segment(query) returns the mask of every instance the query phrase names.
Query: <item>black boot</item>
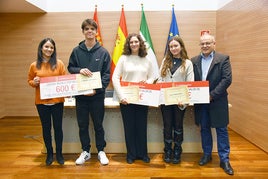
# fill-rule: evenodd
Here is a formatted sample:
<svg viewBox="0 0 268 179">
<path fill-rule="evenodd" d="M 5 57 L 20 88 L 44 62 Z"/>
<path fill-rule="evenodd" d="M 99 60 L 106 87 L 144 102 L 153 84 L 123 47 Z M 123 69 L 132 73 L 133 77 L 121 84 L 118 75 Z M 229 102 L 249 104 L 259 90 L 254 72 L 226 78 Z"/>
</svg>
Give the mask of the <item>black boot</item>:
<svg viewBox="0 0 268 179">
<path fill-rule="evenodd" d="M 168 150 L 170 151 L 166 151 L 164 154 L 164 162 L 169 163 L 171 162 L 172 156 L 172 150 Z"/>
<path fill-rule="evenodd" d="M 56 151 L 56 156 L 57 162 L 61 165 L 65 164 L 63 163 L 65 162 L 61 151 Z"/>
<path fill-rule="evenodd" d="M 177 164 L 180 163 L 181 159 L 182 147 L 180 146 L 175 146 L 174 149 L 173 160 L 173 164 Z"/>
<path fill-rule="evenodd" d="M 52 149 L 47 149 L 47 153 L 46 164 L 48 166 L 52 164 L 53 160 L 53 149 L 51 148 Z"/>
<path fill-rule="evenodd" d="M 173 164 L 177 164 L 180 163 L 181 159 L 182 147 L 181 147 L 183 140 L 183 129 L 178 129 L 180 130 L 174 130 L 174 147 L 173 160 Z"/>
<path fill-rule="evenodd" d="M 164 146 L 165 144 L 164 151 L 164 159 L 163 157 L 164 162 L 169 163 L 171 162 L 172 156 L 172 140 L 164 140 Z"/>
</svg>

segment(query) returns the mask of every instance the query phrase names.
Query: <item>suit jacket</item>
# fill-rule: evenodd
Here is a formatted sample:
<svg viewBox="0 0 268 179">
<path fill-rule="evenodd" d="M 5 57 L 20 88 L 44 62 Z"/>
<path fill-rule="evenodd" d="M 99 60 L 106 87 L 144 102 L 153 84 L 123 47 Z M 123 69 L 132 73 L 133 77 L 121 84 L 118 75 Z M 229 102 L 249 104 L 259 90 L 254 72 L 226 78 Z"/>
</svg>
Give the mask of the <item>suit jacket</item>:
<svg viewBox="0 0 268 179">
<path fill-rule="evenodd" d="M 215 52 L 210 68 L 209 68 L 206 80 L 209 81 L 209 89 L 210 95 L 212 99 L 209 104 L 209 115 L 211 123 L 211 127 L 216 127 L 216 128 L 228 126 L 229 122 L 228 95 L 227 88 L 231 85 L 232 79 L 232 73 L 230 61 L 229 56 L 225 55 Z M 202 81 L 201 55 L 192 58 L 191 60 L 193 64 L 194 70 L 195 81 Z M 200 110 L 204 104 L 194 104 L 195 116 L 195 121 L 198 126 L 201 119 L 201 114 Z"/>
</svg>

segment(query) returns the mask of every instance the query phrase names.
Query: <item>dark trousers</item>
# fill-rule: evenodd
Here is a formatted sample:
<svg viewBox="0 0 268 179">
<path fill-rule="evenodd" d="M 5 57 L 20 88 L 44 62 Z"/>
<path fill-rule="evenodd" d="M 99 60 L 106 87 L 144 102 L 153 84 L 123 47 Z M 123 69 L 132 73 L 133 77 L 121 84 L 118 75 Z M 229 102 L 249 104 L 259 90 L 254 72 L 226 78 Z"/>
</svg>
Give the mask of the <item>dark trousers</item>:
<svg viewBox="0 0 268 179">
<path fill-rule="evenodd" d="M 62 152 L 63 132 L 62 128 L 63 108 L 63 103 L 56 103 L 58 104 L 50 105 L 46 105 L 40 104 L 36 105 L 38 111 L 42 126 L 43 138 L 46 148 L 48 153 L 53 153 L 52 143 L 51 128 L 52 128 L 51 121 L 53 122 L 54 135 L 56 146 L 56 152 Z"/>
<path fill-rule="evenodd" d="M 106 145 L 106 142 L 104 138 L 104 130 L 103 126 L 104 112 L 104 99 L 102 98 L 96 98 L 94 99 L 90 99 L 86 100 L 76 99 L 76 112 L 78 125 L 79 129 L 79 133 L 80 141 L 82 146 L 82 150 L 85 151 L 89 152 L 91 147 L 90 143 L 89 128 L 89 114 L 92 119 L 94 127 L 95 135 L 96 147 L 98 151 L 103 151 Z"/>
<path fill-rule="evenodd" d="M 201 134 L 202 148 L 205 155 L 211 155 L 213 146 L 213 141 L 211 129 L 210 120 L 209 116 L 208 105 L 204 105 L 202 111 L 202 118 L 200 122 L 201 128 Z M 218 153 L 221 162 L 225 162 L 229 161 L 229 155 L 230 151 L 229 138 L 227 126 L 226 127 L 216 128 L 217 142 Z"/>
<path fill-rule="evenodd" d="M 120 104 L 120 108 L 123 120 L 124 129 L 125 135 L 125 139 L 127 151 L 127 158 L 134 159 L 141 159 L 148 156 L 147 141 L 147 124 L 148 106 L 139 105 L 131 104 L 126 105 Z"/>
<path fill-rule="evenodd" d="M 178 105 L 162 105 L 160 106 L 162 114 L 163 122 L 164 130 L 163 128 L 164 142 L 165 146 L 164 151 L 168 151 L 171 150 L 172 144 L 173 141 L 174 143 L 174 147 L 180 147 L 183 141 L 183 120 L 185 112 L 185 110 L 182 110 L 178 108 Z"/>
</svg>

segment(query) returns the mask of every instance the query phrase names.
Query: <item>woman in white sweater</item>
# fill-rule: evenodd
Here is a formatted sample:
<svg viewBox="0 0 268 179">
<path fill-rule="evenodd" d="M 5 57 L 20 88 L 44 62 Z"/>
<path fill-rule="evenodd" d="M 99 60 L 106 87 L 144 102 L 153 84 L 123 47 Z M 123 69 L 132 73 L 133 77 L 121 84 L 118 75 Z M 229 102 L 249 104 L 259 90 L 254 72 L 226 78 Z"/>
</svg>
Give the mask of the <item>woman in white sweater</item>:
<svg viewBox="0 0 268 179">
<path fill-rule="evenodd" d="M 119 59 L 113 74 L 112 78 L 113 86 L 120 103 L 120 108 L 123 121 L 125 135 L 125 139 L 127 152 L 127 156 L 126 161 L 130 164 L 139 159 L 143 160 L 145 163 L 149 163 L 150 159 L 148 155 L 147 144 L 147 122 L 148 106 L 138 105 L 129 103 L 126 98 L 122 92 L 120 83 L 120 79 L 123 81 L 129 82 L 152 83 L 154 79 L 153 71 L 153 67 L 151 61 L 146 58 L 147 53 L 145 44 L 140 35 L 133 33 L 135 34 L 129 34 L 126 40 L 124 45 L 124 49 L 122 55 Z"/>
<path fill-rule="evenodd" d="M 181 157 L 182 149 L 181 145 L 183 141 L 183 120 L 186 106 L 186 104 L 171 105 L 167 105 L 162 104 L 161 107 L 164 129 L 163 133 L 164 137 L 164 160 L 167 164 L 172 161 L 175 164 L 179 163 Z M 194 81 L 194 77 L 193 68 L 192 62 L 188 59 L 187 52 L 183 40 L 178 36 L 174 36 L 169 40 L 168 45 L 168 49 L 164 59 L 163 60 L 160 69 L 161 75 L 157 82 L 177 82 L 190 81 Z M 172 152 L 172 144 L 175 146 Z M 173 154 L 173 160 L 171 159 Z"/>
</svg>

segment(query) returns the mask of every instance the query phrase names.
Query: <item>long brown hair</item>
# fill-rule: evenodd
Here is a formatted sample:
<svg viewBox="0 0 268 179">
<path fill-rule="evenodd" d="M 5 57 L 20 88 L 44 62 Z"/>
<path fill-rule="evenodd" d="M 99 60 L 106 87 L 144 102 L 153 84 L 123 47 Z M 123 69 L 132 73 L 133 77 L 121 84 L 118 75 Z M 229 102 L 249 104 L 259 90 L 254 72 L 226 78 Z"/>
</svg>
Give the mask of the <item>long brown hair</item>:
<svg viewBox="0 0 268 179">
<path fill-rule="evenodd" d="M 57 57 L 56 46 L 55 41 L 51 38 L 46 38 L 44 39 L 40 42 L 38 46 L 37 57 L 37 61 L 36 66 L 38 70 L 39 68 L 40 70 L 43 59 L 42 49 L 44 44 L 49 41 L 54 47 L 54 52 L 52 54 L 48 63 L 50 64 L 52 70 L 55 70 L 57 66 Z"/>
<path fill-rule="evenodd" d="M 161 72 L 161 76 L 164 77 L 167 75 L 167 70 L 172 68 L 173 64 L 172 61 L 173 63 L 173 58 L 174 58 L 171 52 L 170 53 L 170 48 L 169 46 L 170 42 L 174 40 L 178 42 L 179 42 L 179 43 L 181 47 L 180 55 L 182 60 L 182 64 L 181 65 L 184 72 L 185 70 L 186 59 L 190 59 L 188 57 L 186 48 L 184 43 L 181 37 L 177 35 L 173 37 L 168 41 L 168 49 L 164 59 L 165 59 L 165 60 L 162 67 Z"/>
<path fill-rule="evenodd" d="M 140 45 L 138 55 L 138 56 L 143 57 L 145 57 L 147 54 L 146 46 L 145 43 L 140 35 L 135 33 L 131 33 L 131 35 L 130 33 L 126 39 L 124 46 L 123 53 L 121 54 L 126 55 L 130 55 L 132 54 L 130 46 L 130 41 L 132 37 L 137 37 L 138 41 L 139 39 Z"/>
</svg>

